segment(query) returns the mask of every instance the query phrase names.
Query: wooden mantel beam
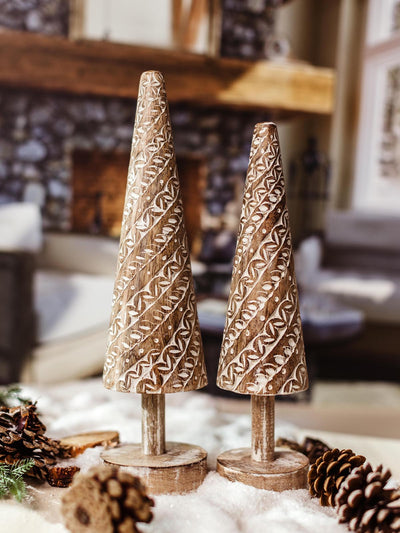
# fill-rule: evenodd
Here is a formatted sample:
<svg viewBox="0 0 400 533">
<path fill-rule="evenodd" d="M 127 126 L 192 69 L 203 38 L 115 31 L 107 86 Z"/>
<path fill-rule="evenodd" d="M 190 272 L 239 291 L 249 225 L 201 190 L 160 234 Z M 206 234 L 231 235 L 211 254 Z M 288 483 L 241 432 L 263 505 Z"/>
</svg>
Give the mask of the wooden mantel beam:
<svg viewBox="0 0 400 533">
<path fill-rule="evenodd" d="M 0 85 L 81 94 L 136 98 L 140 74 L 145 70 L 154 69 L 161 70 L 166 78 L 169 102 L 188 102 L 218 106 L 238 107 L 244 109 L 262 109 L 329 114 L 333 109 L 334 73 L 331 69 L 314 67 L 300 62 L 275 63 L 268 61 L 253 62 L 231 59 L 216 59 L 191 53 L 156 49 L 99 41 L 73 41 L 69 39 L 38 34 L 3 30 L 0 34 Z"/>
</svg>

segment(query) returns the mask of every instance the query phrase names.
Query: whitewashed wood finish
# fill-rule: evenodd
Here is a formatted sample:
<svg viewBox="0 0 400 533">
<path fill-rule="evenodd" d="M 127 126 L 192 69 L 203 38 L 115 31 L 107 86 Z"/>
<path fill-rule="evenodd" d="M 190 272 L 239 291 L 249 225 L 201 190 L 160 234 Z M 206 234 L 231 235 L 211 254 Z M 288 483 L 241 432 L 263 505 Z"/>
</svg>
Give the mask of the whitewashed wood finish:
<svg viewBox="0 0 400 533">
<path fill-rule="evenodd" d="M 301 324 L 298 303 L 298 296 L 293 261 L 292 247 L 279 142 L 276 125 L 272 123 L 261 123 L 256 125 L 253 137 L 238 238 L 226 321 L 219 365 L 217 383 L 220 388 L 244 394 L 259 395 L 288 394 L 307 390 L 308 381 Z"/>
<path fill-rule="evenodd" d="M 144 455 L 162 455 L 165 451 L 165 394 L 150 395 L 148 394 L 142 394 L 142 451 Z"/>
<path fill-rule="evenodd" d="M 275 453 L 275 461 L 267 462 L 254 461 L 252 458 L 252 451 L 249 447 L 227 451 L 218 456 L 217 461 L 217 472 L 231 481 L 238 481 L 257 488 L 268 490 L 280 491 L 294 489 L 306 488 L 307 484 L 307 475 L 309 467 L 309 462 L 306 456 L 298 452 L 278 450 Z"/>
<path fill-rule="evenodd" d="M 204 387 L 207 383 L 202 344 L 197 314 L 186 234 L 183 221 L 183 213 L 164 78 L 158 71 L 148 71 L 141 76 L 121 233 L 119 257 L 112 306 L 107 353 L 104 368 L 104 384 L 106 388 L 124 392 L 159 394 L 192 390 Z"/>
<path fill-rule="evenodd" d="M 137 475 L 141 477 L 150 494 L 186 493 L 197 489 L 203 481 L 207 473 L 207 452 L 199 446 L 183 443 L 167 442 L 164 453 L 160 455 L 144 455 L 140 444 L 132 444 L 122 445 L 111 450 L 107 450 L 101 453 L 101 458 L 107 463 L 128 467 Z"/>
<path fill-rule="evenodd" d="M 60 439 L 61 445 L 68 447 L 72 457 L 76 457 L 82 453 L 88 448 L 94 448 L 92 447 L 102 446 L 106 448 L 111 448 L 120 443 L 120 437 L 118 431 L 92 431 L 94 432 L 89 432 L 72 435 Z"/>
<path fill-rule="evenodd" d="M 252 460 L 260 462 L 269 462 L 274 460 L 275 456 L 275 400 L 274 396 L 262 396 L 252 395 L 251 400 L 252 426 Z"/>
</svg>

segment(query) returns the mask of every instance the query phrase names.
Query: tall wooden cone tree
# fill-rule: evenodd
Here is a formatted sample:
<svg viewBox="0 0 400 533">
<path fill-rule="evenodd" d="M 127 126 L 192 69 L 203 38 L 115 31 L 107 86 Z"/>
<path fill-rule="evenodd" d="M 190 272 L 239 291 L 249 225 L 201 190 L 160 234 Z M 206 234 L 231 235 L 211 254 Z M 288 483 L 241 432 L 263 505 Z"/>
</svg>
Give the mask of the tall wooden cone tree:
<svg viewBox="0 0 400 533">
<path fill-rule="evenodd" d="M 277 128 L 273 123 L 262 123 L 255 126 L 245 188 L 238 240 L 234 262 L 231 289 L 220 359 L 217 382 L 219 387 L 236 393 L 252 395 L 252 449 L 247 458 L 249 462 L 247 482 L 265 488 L 291 488 L 305 483 L 305 469 L 301 469 L 298 481 L 278 470 L 283 463 L 274 451 L 274 396 L 278 394 L 289 394 L 307 390 L 308 381 L 300 316 L 284 181 Z M 224 468 L 222 455 L 219 459 L 219 470 L 224 476 Z M 280 482 L 276 482 L 276 473 L 282 474 Z M 296 461 L 301 461 L 301 457 L 291 456 Z"/>
<path fill-rule="evenodd" d="M 159 72 L 149 71 L 141 76 L 121 233 L 119 257 L 112 306 L 107 354 L 104 370 L 104 387 L 119 391 L 153 394 L 178 392 L 201 388 L 207 384 L 201 337 L 199 329 L 181 197 L 167 99 L 163 77 Z"/>
<path fill-rule="evenodd" d="M 141 75 L 121 232 L 119 256 L 113 298 L 107 352 L 104 368 L 103 382 L 106 388 L 127 393 L 141 393 L 143 410 L 142 455 L 157 456 L 169 453 L 170 447 L 164 443 L 164 394 L 199 389 L 207 384 L 202 344 L 197 314 L 187 239 L 183 218 L 183 212 L 164 77 L 159 72 L 149 71 Z M 144 463 L 134 444 L 132 449 L 116 449 L 117 458 L 111 451 L 103 455 L 104 460 L 123 460 L 133 466 Z M 146 479 L 153 492 L 159 491 L 153 482 Z"/>
</svg>

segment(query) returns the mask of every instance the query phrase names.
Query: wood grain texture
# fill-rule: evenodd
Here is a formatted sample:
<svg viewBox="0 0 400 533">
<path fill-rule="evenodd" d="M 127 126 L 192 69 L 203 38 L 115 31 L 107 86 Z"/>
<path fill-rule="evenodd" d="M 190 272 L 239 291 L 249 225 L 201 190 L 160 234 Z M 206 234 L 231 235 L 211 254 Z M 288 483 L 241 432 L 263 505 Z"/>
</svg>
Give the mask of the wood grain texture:
<svg viewBox="0 0 400 533">
<path fill-rule="evenodd" d="M 308 380 L 301 323 L 299 311 L 297 287 L 294 269 L 292 247 L 279 142 L 276 125 L 272 123 L 262 123 L 256 125 L 253 137 L 243 203 L 226 321 L 219 364 L 217 383 L 220 388 L 244 394 L 259 395 L 289 394 L 306 390 L 308 386 Z"/>
<path fill-rule="evenodd" d="M 161 455 L 144 455 L 139 444 L 124 445 L 102 453 L 101 457 L 105 462 L 127 467 L 141 478 L 151 494 L 185 493 L 197 489 L 203 481 L 207 473 L 207 452 L 200 447 L 188 444 L 167 442 L 165 453 Z"/>
<path fill-rule="evenodd" d="M 148 71 L 141 76 L 121 232 L 120 247 L 110 323 L 109 338 L 103 378 L 105 387 L 116 391 L 152 394 L 161 394 L 192 390 L 204 387 L 207 383 L 202 343 L 198 321 L 183 213 L 164 79 L 158 71 Z"/>
<path fill-rule="evenodd" d="M 279 491 L 304 488 L 307 486 L 307 476 L 309 464 L 307 457 L 300 453 L 291 451 L 276 451 L 275 456 L 275 460 L 267 463 L 253 460 L 251 456 L 252 452 L 250 448 L 240 448 L 242 449 L 232 450 L 222 453 L 217 459 L 217 472 L 231 481 L 238 481 L 251 486 L 261 489 Z"/>
<path fill-rule="evenodd" d="M 275 454 L 274 450 L 275 446 L 275 401 L 274 396 L 251 396 L 252 427 L 252 460 L 262 462 L 269 462 L 274 460 Z"/>
<path fill-rule="evenodd" d="M 65 437 L 60 440 L 61 444 L 70 448 L 72 457 L 79 455 L 87 449 L 99 446 L 110 447 L 116 446 L 119 442 L 119 433 L 116 431 L 94 431 L 90 432 L 82 433 Z"/>
<path fill-rule="evenodd" d="M 118 97 L 138 98 L 136 82 L 144 70 L 150 68 L 161 70 L 168 79 L 169 100 L 175 102 L 189 101 L 210 106 L 226 106 L 244 109 L 273 109 L 292 112 L 331 113 L 333 108 L 334 72 L 330 69 L 314 67 L 300 62 L 275 63 L 268 61 L 247 61 L 232 59 L 215 59 L 193 53 L 164 50 L 99 41 L 77 41 L 26 32 L 2 31 L 0 33 L 0 49 L 8 51 L 0 55 L 0 84 L 44 90 Z"/>
<path fill-rule="evenodd" d="M 142 394 L 142 452 L 146 455 L 162 455 L 165 451 L 165 395 L 163 394 L 156 395 Z"/>
</svg>

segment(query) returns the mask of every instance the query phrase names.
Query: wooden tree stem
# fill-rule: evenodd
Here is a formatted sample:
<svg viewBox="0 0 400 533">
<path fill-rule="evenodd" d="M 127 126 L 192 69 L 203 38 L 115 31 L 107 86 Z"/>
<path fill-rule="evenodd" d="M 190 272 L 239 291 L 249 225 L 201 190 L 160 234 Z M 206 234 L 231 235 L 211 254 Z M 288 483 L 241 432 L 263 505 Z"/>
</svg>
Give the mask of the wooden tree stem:
<svg viewBox="0 0 400 533">
<path fill-rule="evenodd" d="M 165 453 L 165 394 L 142 394 L 142 451 L 144 455 L 160 455 Z"/>
<path fill-rule="evenodd" d="M 259 396 L 253 395 L 251 398 L 252 424 L 252 460 L 260 462 L 270 462 L 274 460 L 274 452 L 275 444 L 274 440 L 275 420 L 275 400 L 274 396 Z"/>
</svg>

